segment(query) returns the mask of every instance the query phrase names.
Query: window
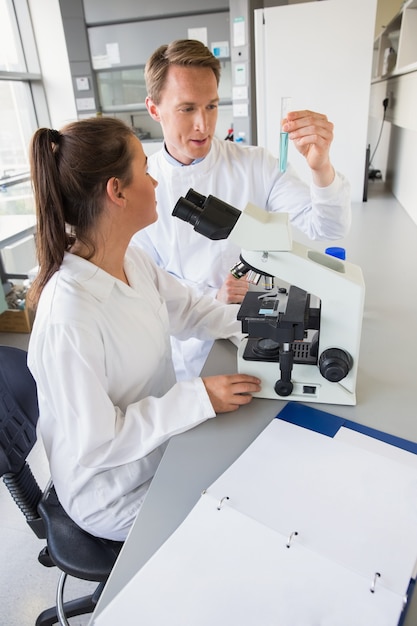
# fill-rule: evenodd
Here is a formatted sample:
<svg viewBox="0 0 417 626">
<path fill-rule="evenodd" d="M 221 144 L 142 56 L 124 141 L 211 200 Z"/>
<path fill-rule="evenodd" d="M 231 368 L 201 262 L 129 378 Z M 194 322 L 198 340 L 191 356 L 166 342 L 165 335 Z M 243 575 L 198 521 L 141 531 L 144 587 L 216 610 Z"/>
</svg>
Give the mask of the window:
<svg viewBox="0 0 417 626">
<path fill-rule="evenodd" d="M 30 138 L 36 126 L 29 85 L 22 82 L 0 80 L 0 215 L 17 215 L 34 213 L 33 203 L 29 178 L 28 149 Z"/>
<path fill-rule="evenodd" d="M 35 210 L 30 180 L 28 150 L 31 137 L 38 126 L 38 110 L 44 115 L 46 108 L 46 101 L 42 86 L 41 76 L 29 11 L 26 0 L 0 0 L 0 281 L 8 292 L 8 278 L 21 276 L 35 265 L 34 256 L 33 234 L 35 227 Z M 22 254 L 23 249 L 30 252 Z"/>
<path fill-rule="evenodd" d="M 117 70 L 113 69 L 104 71 L 97 71 L 97 79 L 101 105 L 104 110 L 111 111 L 115 109 L 126 108 L 133 105 L 138 109 L 144 108 L 145 97 L 147 96 L 144 77 L 144 70 L 142 67 Z"/>
<path fill-rule="evenodd" d="M 38 126 L 33 92 L 34 85 L 40 86 L 41 80 L 37 59 L 33 52 L 35 48 L 28 9 L 25 3 L 11 0 L 0 0 L 0 216 L 34 214 L 29 175 L 28 148 L 31 136 Z M 30 59 L 31 68 L 27 66 L 26 58 Z M 25 41 L 21 38 L 25 35 Z"/>
</svg>

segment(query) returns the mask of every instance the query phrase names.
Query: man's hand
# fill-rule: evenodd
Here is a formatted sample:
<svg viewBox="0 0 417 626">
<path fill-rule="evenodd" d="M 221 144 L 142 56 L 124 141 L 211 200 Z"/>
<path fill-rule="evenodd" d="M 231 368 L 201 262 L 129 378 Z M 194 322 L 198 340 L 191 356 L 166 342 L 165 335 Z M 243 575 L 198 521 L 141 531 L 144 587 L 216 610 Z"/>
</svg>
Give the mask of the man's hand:
<svg viewBox="0 0 417 626">
<path fill-rule="evenodd" d="M 222 286 L 217 293 L 216 299 L 226 304 L 240 304 L 243 300 L 249 288 L 249 284 L 245 278 L 243 277 L 239 279 L 235 278 L 231 273 L 229 273 Z"/>
<path fill-rule="evenodd" d="M 234 374 L 232 375 L 222 375 L 206 377 L 202 379 L 211 402 L 216 413 L 223 413 L 237 410 L 239 406 L 249 404 L 252 400 L 252 393 L 259 392 L 261 388 L 259 379 L 253 376 L 242 374 Z"/>
<path fill-rule="evenodd" d="M 334 170 L 331 164 L 329 154 L 330 148 L 333 138 L 333 131 L 334 125 L 329 121 L 325 115 L 306 110 L 304 111 L 292 111 L 288 113 L 287 118 L 283 122 L 282 130 L 289 133 L 289 137 L 294 143 L 299 152 L 306 158 L 308 164 L 312 171 L 313 180 L 316 185 L 323 187 L 328 186 L 334 179 Z"/>
</svg>

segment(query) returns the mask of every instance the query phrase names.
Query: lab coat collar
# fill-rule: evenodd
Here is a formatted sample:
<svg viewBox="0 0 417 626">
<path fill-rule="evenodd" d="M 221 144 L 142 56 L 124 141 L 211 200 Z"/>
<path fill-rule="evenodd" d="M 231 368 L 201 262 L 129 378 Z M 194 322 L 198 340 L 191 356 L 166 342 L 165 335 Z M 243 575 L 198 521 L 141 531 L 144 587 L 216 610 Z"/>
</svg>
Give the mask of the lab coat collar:
<svg viewBox="0 0 417 626">
<path fill-rule="evenodd" d="M 122 289 L 129 295 L 135 295 L 133 290 L 122 282 L 97 266 L 89 261 L 70 252 L 66 252 L 60 270 L 64 276 L 69 276 L 69 278 L 83 286 L 99 301 L 104 301 L 108 299 L 115 286 Z"/>
<path fill-rule="evenodd" d="M 175 166 L 178 167 L 186 167 L 188 166 L 180 162 L 171 155 L 168 151 L 166 147 L 166 144 L 164 142 L 163 148 L 163 152 L 166 159 L 170 164 Z M 194 165 L 199 163 L 203 161 L 206 157 L 201 157 L 201 158 L 193 160 L 189 165 Z M 210 145 L 210 149 L 211 151 L 211 147 Z"/>
</svg>

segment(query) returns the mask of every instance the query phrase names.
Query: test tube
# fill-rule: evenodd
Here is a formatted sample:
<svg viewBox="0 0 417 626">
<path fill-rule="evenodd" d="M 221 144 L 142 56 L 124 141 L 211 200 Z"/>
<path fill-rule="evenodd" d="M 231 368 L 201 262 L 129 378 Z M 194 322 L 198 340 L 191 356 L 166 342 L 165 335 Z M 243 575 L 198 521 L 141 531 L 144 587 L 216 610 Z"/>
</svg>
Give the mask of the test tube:
<svg viewBox="0 0 417 626">
<path fill-rule="evenodd" d="M 281 172 L 285 172 L 287 167 L 288 143 L 288 133 L 282 131 L 282 124 L 284 119 L 286 119 L 288 113 L 291 109 L 291 97 L 282 97 L 281 100 L 280 137 L 280 151 L 279 166 Z"/>
</svg>

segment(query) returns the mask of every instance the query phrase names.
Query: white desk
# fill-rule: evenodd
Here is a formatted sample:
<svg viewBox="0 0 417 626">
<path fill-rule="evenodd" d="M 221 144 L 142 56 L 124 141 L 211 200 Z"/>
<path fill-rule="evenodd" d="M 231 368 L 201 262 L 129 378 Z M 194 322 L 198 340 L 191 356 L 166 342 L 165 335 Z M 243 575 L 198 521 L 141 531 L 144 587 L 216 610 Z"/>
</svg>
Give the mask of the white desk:
<svg viewBox="0 0 417 626">
<path fill-rule="evenodd" d="M 340 244 L 346 247 L 348 260 L 362 267 L 366 284 L 366 295 L 357 390 L 357 403 L 355 407 L 319 404 L 312 406 L 401 437 L 417 441 L 417 413 L 416 409 L 417 369 L 416 361 L 417 349 L 417 291 L 414 273 L 417 268 L 417 228 L 395 199 L 386 198 L 380 185 L 371 190 L 368 203 L 354 205 L 352 229 L 348 237 Z M 172 439 L 152 483 L 146 499 L 104 590 L 92 619 L 103 609 L 183 520 L 199 498 L 201 491 L 223 472 L 255 438 L 287 401 L 257 399 L 233 413 L 222 415 Z M 203 370 L 204 375 L 236 372 L 236 350 L 229 341 L 218 341 L 215 345 Z M 417 594 L 414 595 L 404 626 L 417 624 Z M 323 250 L 326 245 L 308 243 L 312 247 Z M 304 243 L 303 237 L 294 237 Z"/>
</svg>

